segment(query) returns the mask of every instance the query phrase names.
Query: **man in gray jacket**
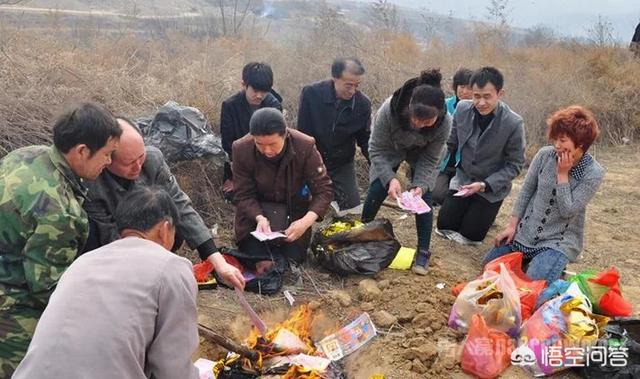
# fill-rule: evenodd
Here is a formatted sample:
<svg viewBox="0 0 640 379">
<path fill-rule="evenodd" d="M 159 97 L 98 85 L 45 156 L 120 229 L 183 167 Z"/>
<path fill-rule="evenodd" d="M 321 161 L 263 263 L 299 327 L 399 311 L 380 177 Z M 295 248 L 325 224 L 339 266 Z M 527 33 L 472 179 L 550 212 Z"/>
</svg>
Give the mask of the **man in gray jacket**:
<svg viewBox="0 0 640 379">
<path fill-rule="evenodd" d="M 83 205 L 88 214 L 90 222 L 90 233 L 84 251 L 91 250 L 116 240 L 118 236 L 114 214 L 116 208 L 129 191 L 142 186 L 159 186 L 171 195 L 180 215 L 180 220 L 176 225 L 176 243 L 171 250 L 176 251 L 185 239 L 189 247 L 197 249 L 201 259 L 211 261 L 217 273 L 226 281 L 235 287 L 244 288 L 244 279 L 239 270 L 227 263 L 217 249 L 211 233 L 200 216 L 192 207 L 190 198 L 182 191 L 159 150 L 154 147 L 146 146 L 138 129 L 131 122 L 119 117 L 118 122 L 123 131 L 119 147 L 113 155 L 112 162 L 94 182 L 87 182 L 89 200 Z"/>
<path fill-rule="evenodd" d="M 456 173 L 450 184 L 450 189 L 439 212 L 436 233 L 462 244 L 478 244 L 483 240 L 494 221 L 504 200 L 511 190 L 513 180 L 520 172 L 524 164 L 525 136 L 523 119 L 500 100 L 504 95 L 503 83 L 504 79 L 500 71 L 492 67 L 483 67 L 474 73 L 469 81 L 473 92 L 473 101 L 460 101 L 453 118 L 452 129 L 447 144 L 449 161 L 444 165 L 455 165 Z"/>
<path fill-rule="evenodd" d="M 139 187 L 126 195 L 116 210 L 117 228 L 123 238 L 85 254 L 72 263 L 62 276 L 38 324 L 26 355 L 14 374 L 13 379 L 77 378 L 184 379 L 198 379 L 198 371 L 190 360 L 198 345 L 196 296 L 197 288 L 191 265 L 187 259 L 177 256 L 169 251 L 174 242 L 175 226 L 179 219 L 178 211 L 169 194 L 158 188 Z"/>
</svg>

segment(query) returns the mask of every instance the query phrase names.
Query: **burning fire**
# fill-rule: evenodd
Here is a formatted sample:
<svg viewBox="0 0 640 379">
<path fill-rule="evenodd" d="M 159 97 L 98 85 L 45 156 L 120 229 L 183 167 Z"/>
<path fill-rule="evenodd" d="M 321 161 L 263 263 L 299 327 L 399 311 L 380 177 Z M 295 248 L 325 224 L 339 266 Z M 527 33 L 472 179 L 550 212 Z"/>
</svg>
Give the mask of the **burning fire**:
<svg viewBox="0 0 640 379">
<path fill-rule="evenodd" d="M 316 349 L 311 339 L 311 325 L 313 320 L 312 313 L 308 305 L 302 305 L 286 320 L 269 329 L 265 336 L 260 336 L 254 327 L 246 341 L 248 347 L 258 352 L 259 357 L 256 362 L 252 362 L 248 359 L 243 359 L 243 367 L 251 369 L 262 369 L 265 361 L 277 357 L 299 354 L 315 355 Z M 321 379 L 321 373 L 315 370 L 310 370 L 300 366 L 292 365 L 281 378 L 288 379 Z M 275 342 L 280 338 L 286 338 L 292 334 L 295 336 L 292 343 L 287 343 L 283 346 Z"/>
<path fill-rule="evenodd" d="M 316 351 L 310 336 L 310 332 L 312 320 L 312 316 L 311 311 L 308 305 L 301 305 L 288 319 L 278 324 L 267 332 L 266 336 L 260 337 L 255 328 L 252 328 L 250 335 L 246 341 L 249 347 L 255 349 L 259 349 L 261 342 L 268 341 L 274 341 L 279 331 L 285 329 L 292 332 L 308 346 L 309 351 L 303 353 L 311 354 Z M 287 352 L 290 354 L 295 353 L 299 353 L 299 351 L 292 352 Z"/>
<path fill-rule="evenodd" d="M 321 375 L 317 371 L 311 370 L 307 370 L 299 366 L 291 366 L 288 370 L 283 377 L 283 379 L 322 379 Z"/>
</svg>

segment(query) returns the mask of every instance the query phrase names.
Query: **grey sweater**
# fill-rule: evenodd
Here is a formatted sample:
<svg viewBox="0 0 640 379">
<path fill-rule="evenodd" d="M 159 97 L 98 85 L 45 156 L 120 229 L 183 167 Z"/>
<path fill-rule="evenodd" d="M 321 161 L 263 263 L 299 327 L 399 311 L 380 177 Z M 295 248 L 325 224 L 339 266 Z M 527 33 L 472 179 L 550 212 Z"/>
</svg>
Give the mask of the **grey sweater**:
<svg viewBox="0 0 640 379">
<path fill-rule="evenodd" d="M 576 262 L 583 246 L 585 212 L 587 205 L 596 192 L 604 176 L 605 169 L 587 153 L 579 163 L 580 169 L 573 168 L 570 172 L 569 183 L 557 184 L 557 156 L 552 146 L 546 146 L 539 150 L 533 160 L 525 178 L 523 186 L 513 207 L 512 215 L 518 218 L 519 222 L 516 230 L 515 241 L 529 248 L 551 248 L 563 252 L 571 262 Z"/>
<path fill-rule="evenodd" d="M 138 379 L 198 379 L 198 371 L 192 363 L 191 356 L 198 346 L 196 295 L 197 288 L 190 261 L 168 251 L 154 242 L 136 237 L 127 237 L 82 255 L 64 272 L 38 324 L 26 355 L 14 374 L 14 379 L 80 378 L 103 379 L 119 378 Z"/>
<path fill-rule="evenodd" d="M 370 184 L 379 178 L 385 187 L 395 176 L 394 168 L 398 167 L 405 159 L 411 166 L 413 171 L 412 186 L 421 188 L 425 192 L 433 189 L 437 172 L 437 166 L 451 128 L 451 116 L 447 114 L 439 124 L 423 132 L 418 130 L 406 130 L 391 114 L 390 97 L 381 106 L 376 114 L 369 143 L 369 154 L 371 162 L 370 169 Z"/>
</svg>

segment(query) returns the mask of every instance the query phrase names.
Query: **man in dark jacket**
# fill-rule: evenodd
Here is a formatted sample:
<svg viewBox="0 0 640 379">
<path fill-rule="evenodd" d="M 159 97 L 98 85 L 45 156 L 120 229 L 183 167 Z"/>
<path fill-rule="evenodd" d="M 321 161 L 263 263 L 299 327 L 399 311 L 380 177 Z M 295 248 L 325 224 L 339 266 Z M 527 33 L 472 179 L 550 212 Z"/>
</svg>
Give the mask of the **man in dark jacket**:
<svg viewBox="0 0 640 379">
<path fill-rule="evenodd" d="M 333 183 L 336 200 L 341 210 L 346 210 L 359 206 L 360 202 L 354 167 L 355 143 L 359 145 L 363 155 L 368 160 L 368 143 L 370 135 L 371 113 L 371 101 L 358 89 L 365 71 L 360 61 L 354 58 L 339 59 L 334 60 L 331 69 L 333 78 L 305 86 L 301 92 L 297 129 L 315 138 L 316 144 Z"/>
<path fill-rule="evenodd" d="M 243 276 L 236 268 L 228 264 L 217 250 L 211 233 L 200 216 L 192 207 L 190 198 L 180 188 L 175 178 L 171 173 L 159 149 L 149 146 L 145 147 L 142 137 L 130 121 L 119 118 L 118 122 L 123 131 L 118 149 L 113 155 L 112 162 L 94 182 L 86 182 L 89 200 L 82 205 L 88 214 L 90 222 L 90 234 L 84 251 L 88 251 L 103 246 L 119 238 L 114 212 L 127 193 L 140 186 L 159 186 L 170 194 L 180 213 L 180 220 L 176 226 L 176 250 L 185 239 L 190 248 L 197 249 L 201 259 L 211 261 L 220 276 L 234 286 L 242 288 L 244 284 Z"/>
<path fill-rule="evenodd" d="M 255 112 L 251 119 L 250 134 L 240 139 L 233 144 L 234 159 L 232 165 L 236 191 L 233 202 L 236 207 L 234 228 L 236 241 L 240 250 L 255 257 L 254 262 L 258 273 L 268 270 L 275 259 L 277 264 L 285 258 L 300 262 L 305 259 L 311 233 L 311 225 L 323 217 L 333 198 L 331 182 L 315 144 L 314 139 L 296 130 L 287 128 L 281 112 L 269 107 Z M 255 231 L 265 233 L 280 231 L 287 237 L 280 240 L 261 242 L 249 233 Z"/>
<path fill-rule="evenodd" d="M 640 23 L 639 23 L 636 28 L 630 44 L 630 48 L 632 52 L 637 56 L 635 57 L 640 57 Z"/>
<path fill-rule="evenodd" d="M 273 73 L 271 68 L 268 64 L 259 62 L 252 62 L 245 65 L 242 72 L 242 90 L 222 102 L 220 128 L 223 149 L 232 161 L 232 146 L 233 142 L 249 133 L 249 122 L 253 112 L 260 108 L 269 107 L 276 108 L 282 111 L 282 99 L 279 94 L 272 89 L 273 81 Z M 233 178 L 230 164 L 226 162 L 224 170 L 224 179 L 223 192 L 226 199 L 231 200 L 233 196 Z"/>
</svg>

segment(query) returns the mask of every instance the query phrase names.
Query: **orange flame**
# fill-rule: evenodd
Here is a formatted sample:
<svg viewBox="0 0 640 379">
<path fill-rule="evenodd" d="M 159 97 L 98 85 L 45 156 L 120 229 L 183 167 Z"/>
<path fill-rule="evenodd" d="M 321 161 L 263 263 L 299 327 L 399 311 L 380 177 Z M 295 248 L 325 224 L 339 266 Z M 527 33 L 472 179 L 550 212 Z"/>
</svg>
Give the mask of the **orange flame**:
<svg viewBox="0 0 640 379">
<path fill-rule="evenodd" d="M 253 362 L 257 368 L 262 368 L 263 360 L 271 357 L 301 353 L 310 354 L 314 354 L 316 349 L 311 339 L 311 325 L 313 320 L 311 311 L 308 305 L 301 305 L 288 319 L 269 329 L 265 336 L 260 337 L 254 327 L 246 341 L 249 348 L 259 351 L 259 357 L 257 361 Z M 281 329 L 286 329 L 296 335 L 307 347 L 307 351 L 285 351 L 280 350 L 272 344 Z M 320 373 L 313 370 L 309 370 L 299 366 L 291 366 L 282 378 L 287 379 L 321 379 Z M 244 360 L 245 366 L 251 366 L 251 362 Z"/>
<path fill-rule="evenodd" d="M 317 371 L 311 370 L 306 370 L 299 366 L 293 366 L 289 368 L 289 369 L 282 378 L 285 379 L 321 379 L 321 375 Z"/>
<path fill-rule="evenodd" d="M 265 340 L 269 341 L 273 341 L 281 329 L 286 329 L 290 331 L 300 338 L 310 349 L 304 353 L 311 354 L 315 353 L 315 347 L 311 339 L 310 333 L 312 320 L 311 311 L 308 305 L 301 305 L 288 319 L 278 324 L 273 328 L 269 329 L 264 337 Z M 246 341 L 249 347 L 253 349 L 259 344 L 259 336 L 255 328 L 252 328 L 250 335 Z"/>
</svg>

